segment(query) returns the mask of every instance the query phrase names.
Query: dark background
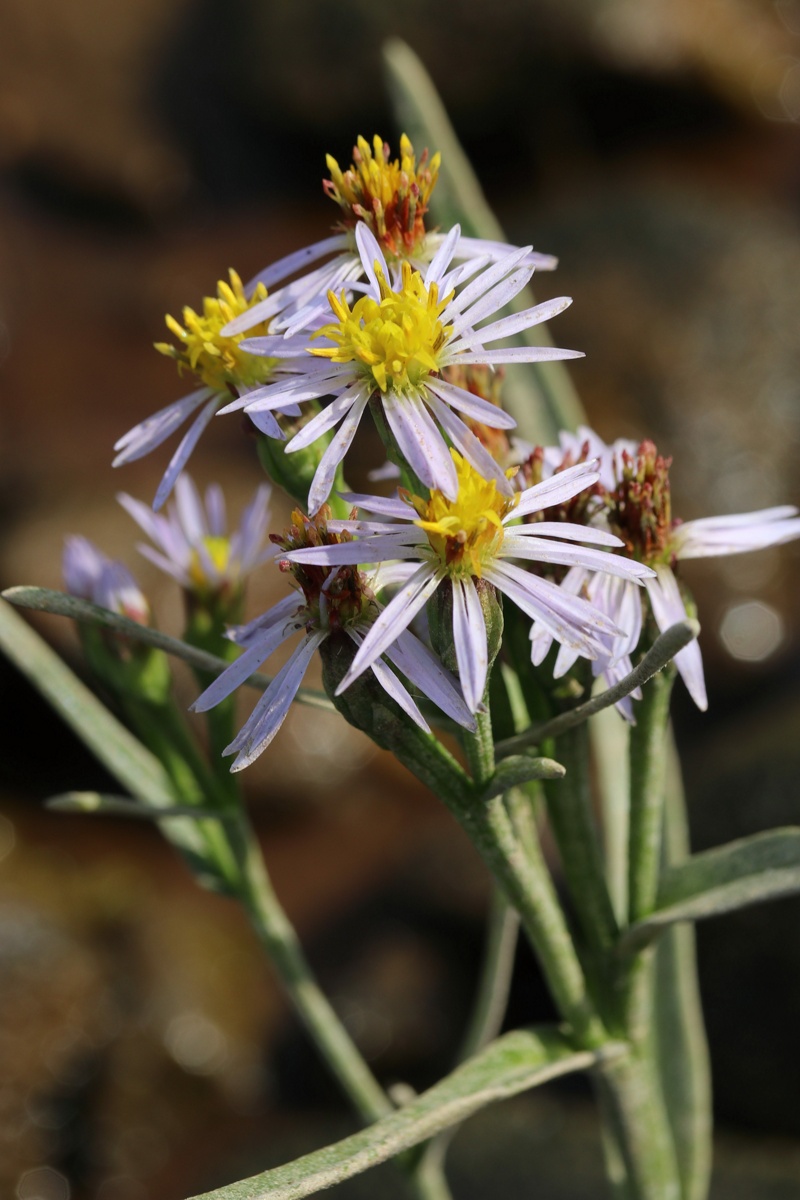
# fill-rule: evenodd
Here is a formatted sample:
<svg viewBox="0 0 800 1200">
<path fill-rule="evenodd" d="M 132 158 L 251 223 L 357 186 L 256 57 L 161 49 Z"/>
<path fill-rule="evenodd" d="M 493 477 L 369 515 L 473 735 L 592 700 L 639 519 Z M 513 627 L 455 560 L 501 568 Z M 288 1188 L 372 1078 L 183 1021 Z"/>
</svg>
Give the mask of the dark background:
<svg viewBox="0 0 800 1200">
<path fill-rule="evenodd" d="M 126 429 L 182 393 L 169 364 L 149 347 L 163 336 L 163 313 L 198 304 L 232 265 L 246 278 L 277 256 L 323 236 L 335 213 L 319 187 L 327 151 L 346 164 L 356 134 L 398 139 L 381 80 L 380 47 L 386 35 L 404 36 L 428 66 L 509 238 L 559 255 L 559 273 L 539 280 L 538 298 L 567 292 L 576 301 L 552 329 L 558 343 L 587 351 L 571 373 L 593 423 L 603 436 L 650 436 L 673 458 L 674 511 L 687 518 L 799 500 L 800 10 L 794 0 L 639 5 L 630 0 L 553 0 L 401 6 L 133 0 L 110 7 L 97 1 L 5 0 L 0 48 L 0 582 L 59 586 L 63 536 L 80 531 L 137 571 L 163 629 L 180 632 L 179 598 L 135 553 L 136 532 L 112 498 L 120 487 L 149 500 L 170 451 L 114 473 L 110 446 Z M 310 1149 L 352 1128 L 344 1106 L 290 1016 L 238 911 L 199 890 L 153 830 L 43 812 L 40 801 L 63 788 L 112 785 L 10 667 L 1 664 L 2 812 L 0 830 L 0 1191 L 28 1200 L 172 1200 Z M 248 794 L 277 888 L 333 997 L 381 1078 L 425 1086 L 447 1069 L 461 1033 L 480 949 L 487 880 L 455 827 L 416 783 L 337 720 L 296 709 L 273 749 L 248 773 Z M 675 707 L 697 848 L 798 819 L 798 547 L 791 547 L 685 569 L 699 600 L 711 710 L 700 718 L 678 685 Z M 800 962 L 797 901 L 786 901 L 700 927 L 699 946 L 721 1134 L 716 1197 L 800 1197 Z M 457 1194 L 527 1196 L 526 1173 L 534 1169 L 541 1200 L 599 1193 L 599 1145 L 580 1083 L 552 1087 L 477 1119 L 452 1151 Z M 221 480 L 236 511 L 260 478 L 251 448 L 231 418 L 214 424 L 190 463 L 196 481 Z M 534 967 L 521 951 L 509 1021 L 547 1019 L 550 1005 Z M 41 619 L 36 625 L 77 664 L 76 642 L 65 621 Z M 272 580 L 255 581 L 251 611 L 270 601 Z M 395 1178 L 384 1170 L 377 1186 L 390 1195 Z"/>
</svg>

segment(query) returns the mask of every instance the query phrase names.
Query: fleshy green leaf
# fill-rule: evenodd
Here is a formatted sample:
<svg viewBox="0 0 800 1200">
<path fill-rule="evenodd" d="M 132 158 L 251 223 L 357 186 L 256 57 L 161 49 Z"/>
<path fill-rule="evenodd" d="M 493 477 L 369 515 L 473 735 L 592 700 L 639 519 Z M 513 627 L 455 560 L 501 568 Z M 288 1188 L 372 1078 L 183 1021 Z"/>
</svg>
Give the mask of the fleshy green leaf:
<svg viewBox="0 0 800 1200">
<path fill-rule="evenodd" d="M 577 1051 L 557 1029 L 543 1028 L 509 1032 L 441 1081 L 403 1107 L 360 1132 L 288 1164 L 204 1194 L 192 1200 L 295 1200 L 343 1181 L 385 1161 L 461 1121 L 489 1103 L 510 1097 L 562 1074 L 591 1067 L 598 1057 L 590 1051 Z M 617 1047 L 607 1046 L 604 1053 L 620 1052 Z"/>
<path fill-rule="evenodd" d="M 217 674 L 230 665 L 229 661 L 208 653 L 150 627 L 141 625 L 107 609 L 58 591 L 34 586 L 15 586 L 3 592 L 1 597 L 16 606 L 63 616 L 108 628 L 131 639 L 153 647 L 180 658 L 197 668 Z M 301 687 L 296 694 L 297 702 L 333 712 L 333 706 L 324 693 Z M 261 673 L 255 673 L 245 681 L 249 685 L 265 691 L 273 679 Z"/>
<path fill-rule="evenodd" d="M 212 809 L 191 807 L 184 805 L 160 808 L 142 804 L 125 797 L 89 791 L 70 791 L 52 797 L 45 801 L 45 807 L 52 811 L 62 813 L 93 814 L 119 816 L 128 819 L 136 819 L 152 821 L 175 816 L 186 817 L 191 820 L 222 819 L 221 814 Z"/>
<path fill-rule="evenodd" d="M 800 827 L 785 827 L 752 836 L 690 857 L 682 863 L 668 869 L 663 875 L 654 912 L 631 927 L 619 941 L 620 950 L 627 952 L 641 947 L 654 939 L 662 929 L 677 922 L 702 919 L 800 891 Z"/>
<path fill-rule="evenodd" d="M 418 153 L 427 146 L 432 152 L 441 151 L 442 161 L 437 184 L 432 196 L 431 209 L 434 219 L 446 230 L 458 222 L 466 235 L 504 241 L 505 236 L 489 205 L 432 81 L 418 57 L 404 41 L 392 38 L 383 48 L 387 82 L 397 122 L 408 135 Z M 557 440 L 558 430 L 575 428 L 586 418 L 567 370 L 560 362 L 528 364 L 525 370 L 509 370 L 503 390 L 503 405 L 517 420 L 519 437 L 549 445 Z M 553 345 L 546 326 L 538 325 L 524 332 L 522 339 L 527 345 Z M 516 312 L 534 304 L 530 289 L 524 289 L 510 307 Z"/>
<path fill-rule="evenodd" d="M 487 801 L 508 791 L 513 787 L 535 780 L 550 780 L 562 778 L 566 770 L 561 764 L 550 758 L 519 755 L 502 759 L 480 796 L 480 800 Z"/>
</svg>

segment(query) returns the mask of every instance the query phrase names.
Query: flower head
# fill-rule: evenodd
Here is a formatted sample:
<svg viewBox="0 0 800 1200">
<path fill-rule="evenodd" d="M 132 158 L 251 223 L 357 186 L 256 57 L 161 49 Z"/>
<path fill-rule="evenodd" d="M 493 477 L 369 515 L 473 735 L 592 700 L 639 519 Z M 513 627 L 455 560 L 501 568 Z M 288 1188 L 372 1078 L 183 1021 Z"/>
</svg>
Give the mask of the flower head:
<svg viewBox="0 0 800 1200">
<path fill-rule="evenodd" d="M 205 711 L 221 701 L 250 676 L 284 641 L 301 632 L 302 639 L 283 668 L 279 671 L 225 754 L 237 754 L 231 770 L 237 771 L 253 762 L 274 738 L 282 724 L 316 650 L 329 638 L 343 637 L 360 647 L 382 610 L 378 593 L 393 580 L 392 571 L 362 571 L 354 568 L 295 561 L 296 556 L 310 550 L 324 550 L 349 544 L 350 534 L 333 527 L 329 509 L 324 508 L 312 519 L 295 510 L 290 528 L 272 541 L 288 556 L 281 565 L 298 589 L 261 616 L 231 634 L 244 651 L 193 704 L 194 711 Z M 384 656 L 378 653 L 370 664 L 371 672 L 385 693 L 420 727 L 429 733 L 429 727 L 409 689 L 397 671 L 456 722 L 472 728 L 474 721 L 455 683 L 432 653 L 410 631 L 402 630 Z"/>
<path fill-rule="evenodd" d="M 228 533 L 225 502 L 221 488 L 213 483 L 206 490 L 204 503 L 188 473 L 183 473 L 177 480 L 174 499 L 166 515 L 153 513 L 148 506 L 124 493 L 118 494 L 118 500 L 156 546 L 143 544 L 138 547 L 143 555 L 173 578 L 188 592 L 201 599 L 239 592 L 246 576 L 258 566 L 274 556 L 275 550 L 267 544 L 268 507 L 271 490 L 268 485 L 260 486 L 251 502 L 244 511 L 237 529 Z"/>
<path fill-rule="evenodd" d="M 87 538 L 73 534 L 66 539 L 62 564 L 62 571 L 66 589 L 69 594 L 89 601 L 143 625 L 150 624 L 150 606 L 131 573 L 121 562 L 111 559 L 100 551 Z"/>
<path fill-rule="evenodd" d="M 593 463 L 582 463 L 515 496 L 504 496 L 493 480 L 487 481 L 455 451 L 450 452 L 457 481 L 455 500 L 434 488 L 429 499 L 402 494 L 396 500 L 365 496 L 347 497 L 367 511 L 392 521 L 333 521 L 333 528 L 357 535 L 351 542 L 292 551 L 287 557 L 295 563 L 334 565 L 401 561 L 395 572 L 405 583 L 373 623 L 340 687 L 345 688 L 391 645 L 446 579 L 452 586 L 453 640 L 459 675 L 468 705 L 477 712 L 483 698 L 489 666 L 486 628 L 476 579 L 492 585 L 534 620 L 539 620 L 553 637 L 588 658 L 609 657 L 608 639 L 622 632 L 612 620 L 586 602 L 516 564 L 521 563 L 549 563 L 605 571 L 633 581 L 652 575 L 650 568 L 591 547 L 620 547 L 620 540 L 608 532 L 564 523 L 520 524 L 520 518 L 568 498 L 598 480 Z"/>
<path fill-rule="evenodd" d="M 320 462 L 309 492 L 309 508 L 314 513 L 328 497 L 336 470 L 351 443 L 365 407 L 374 398 L 404 459 L 423 484 L 455 499 L 459 485 L 446 438 L 474 468 L 510 494 L 511 489 L 501 467 L 462 419 L 476 420 L 498 429 L 514 428 L 515 421 L 494 404 L 442 377 L 446 368 L 581 357 L 580 352 L 544 347 L 492 348 L 490 344 L 545 321 L 571 303 L 565 296 L 484 325 L 525 286 L 533 269 L 524 263 L 528 250 L 517 250 L 473 272 L 464 287 L 464 267 L 451 267 L 460 235 L 458 227 L 452 230 L 423 275 L 406 262 L 392 275 L 379 245 L 363 222 L 355 229 L 361 264 L 368 281 L 360 298 L 351 306 L 345 295 L 328 294 L 333 318 L 312 336 L 249 338 L 244 347 L 260 355 L 281 353 L 295 362 L 293 376 L 264 386 L 224 409 L 242 408 L 254 418 L 285 406 L 332 394 L 334 401 L 314 418 L 286 445 L 287 454 L 302 448 L 333 427 L 340 426 Z"/>
<path fill-rule="evenodd" d="M 159 446 L 190 417 L 194 418 L 173 456 L 159 485 L 153 505 L 155 511 L 162 507 L 201 435 L 213 417 L 233 394 L 246 393 L 281 375 L 280 357 L 254 356 L 241 347 L 244 335 L 222 331 L 234 320 L 259 307 L 258 326 L 262 334 L 268 334 L 271 316 L 280 308 L 279 302 L 268 296 L 264 285 L 258 284 L 248 299 L 238 275 L 231 269 L 229 282 L 219 281 L 216 296 L 205 297 L 200 314 L 187 306 L 182 311 L 182 323 L 167 314 L 166 323 L 178 343 L 156 343 L 156 350 L 175 361 L 179 374 L 191 376 L 196 386 L 195 390 L 148 417 L 130 430 L 114 445 L 117 455 L 112 464 L 116 467 L 138 460 Z M 268 428 L 270 436 L 281 438 L 284 434 L 270 413 Z"/>
<path fill-rule="evenodd" d="M 247 287 L 252 288 L 259 282 L 271 288 L 280 283 L 279 297 L 283 311 L 272 324 L 275 331 L 313 328 L 320 314 L 326 310 L 326 293 L 360 281 L 366 276 L 355 237 L 360 226 L 368 230 L 380 245 L 383 256 L 396 268 L 404 260 L 423 273 L 445 241 L 445 235 L 427 227 L 426 216 L 440 167 L 440 155 L 429 157 L 426 149 L 417 161 L 410 141 L 404 134 L 400 141 L 400 158 L 392 159 L 389 147 L 376 135 L 371 145 L 359 136 L 351 166 L 343 172 L 332 155 L 326 156 L 330 177 L 322 182 L 324 190 L 339 206 L 341 214 L 337 232 L 268 266 Z M 516 248 L 502 242 L 459 236 L 453 257 L 460 263 L 482 265 L 502 259 Z M 241 332 L 253 328 L 263 312 L 275 312 L 271 301 L 255 305 L 251 311 L 234 318 L 224 332 Z M 525 265 L 542 270 L 554 269 L 558 261 L 551 255 L 535 253 L 529 246 L 524 257 Z M 284 281 L 300 272 L 307 272 L 288 284 Z"/>
<path fill-rule="evenodd" d="M 677 572 L 678 564 L 686 559 L 739 553 L 780 544 L 800 536 L 800 517 L 795 506 L 780 506 L 760 511 L 681 522 L 672 515 L 669 472 L 672 459 L 661 457 L 652 441 L 634 442 L 625 439 L 606 446 L 591 429 L 581 428 L 576 435 L 561 434 L 560 447 L 545 450 L 544 461 L 551 467 L 566 454 L 574 454 L 578 445 L 586 445 L 598 458 L 599 480 L 591 505 L 584 517 L 592 526 L 615 531 L 625 546 L 617 551 L 652 567 L 655 574 L 644 581 L 652 615 L 662 632 L 689 615 Z M 623 649 L 626 656 L 634 651 L 641 629 L 640 595 L 622 586 L 608 607 L 610 614 L 628 633 Z M 694 640 L 676 655 L 674 662 L 698 708 L 704 710 L 708 707 L 700 647 Z M 541 647 L 544 630 L 534 631 Z"/>
<path fill-rule="evenodd" d="M 353 163 L 343 173 L 337 161 L 330 155 L 325 156 L 331 178 L 322 182 L 326 194 L 338 204 L 342 212 L 341 225 L 346 229 L 352 229 L 358 221 L 364 221 L 389 255 L 411 256 L 425 236 L 425 216 L 428 210 L 431 193 L 436 185 L 441 159 L 437 152 L 429 161 L 427 148 L 423 151 L 418 164 L 410 141 L 404 133 L 400 140 L 400 158 L 392 160 L 389 146 L 376 134 L 371 145 L 360 135 L 353 150 Z"/>
</svg>

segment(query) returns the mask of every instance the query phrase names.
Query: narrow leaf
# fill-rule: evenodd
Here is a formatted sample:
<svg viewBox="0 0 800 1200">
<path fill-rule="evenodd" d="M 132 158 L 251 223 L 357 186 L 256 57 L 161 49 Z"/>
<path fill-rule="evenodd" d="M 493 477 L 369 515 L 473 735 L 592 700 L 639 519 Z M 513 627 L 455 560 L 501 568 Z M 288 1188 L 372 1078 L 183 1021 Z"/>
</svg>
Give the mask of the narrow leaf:
<svg viewBox="0 0 800 1200">
<path fill-rule="evenodd" d="M 441 152 L 442 162 L 431 205 L 434 218 L 446 231 L 459 222 L 465 235 L 504 241 L 505 236 L 489 205 L 432 81 L 421 61 L 406 43 L 393 38 L 384 45 L 384 55 L 387 83 L 397 122 L 408 135 L 418 152 L 425 148 Z M 586 417 L 566 368 L 559 363 L 539 364 L 508 372 L 503 391 L 503 406 L 518 421 L 518 436 L 548 445 L 556 441 L 559 430 L 576 428 Z M 529 345 L 553 345 L 546 327 L 539 325 L 525 331 L 522 339 Z M 534 305 L 533 293 L 526 287 L 510 306 L 514 312 Z"/>
<path fill-rule="evenodd" d="M 530 781 L 561 779 L 565 773 L 565 768 L 553 759 L 523 755 L 504 758 L 498 765 L 494 773 L 480 795 L 480 800 L 487 801 L 510 790 L 511 788 Z"/>
<path fill-rule="evenodd" d="M 681 921 L 692 921 L 716 915 L 800 891 L 800 827 L 786 827 L 748 837 L 690 857 L 684 862 L 668 869 L 663 875 L 654 912 L 631 927 L 620 940 L 619 947 L 624 953 L 637 949 L 654 939 L 663 928 Z"/>
<path fill-rule="evenodd" d="M 643 685 L 668 663 L 679 651 L 697 637 L 700 631 L 699 623 L 691 618 L 676 623 L 658 637 L 639 664 L 621 681 L 582 704 L 550 720 L 496 744 L 495 751 L 498 758 L 504 758 L 548 738 L 555 737 L 584 722 L 590 717 L 610 706 Z"/>
<path fill-rule="evenodd" d="M 210 819 L 224 819 L 224 815 L 212 809 L 191 807 L 184 805 L 174 805 L 160 808 L 142 804 L 128 798 L 88 791 L 71 791 L 51 797 L 45 801 L 45 807 L 52 811 L 66 813 L 110 815 L 151 821 L 160 820 L 166 817 L 186 817 L 193 820 Z"/>
<path fill-rule="evenodd" d="M 102 607 L 55 590 L 31 586 L 16 586 L 1 593 L 2 598 L 19 607 L 66 616 L 76 620 L 89 622 L 115 631 L 132 640 L 154 647 L 184 660 L 194 667 L 217 674 L 230 665 L 229 661 L 191 646 L 184 642 L 150 627 L 142 625 Z M 312 707 L 333 711 L 333 705 L 324 693 L 301 687 L 295 697 L 298 702 Z M 260 690 L 266 690 L 273 678 L 258 672 L 243 682 Z"/>
<path fill-rule="evenodd" d="M 594 1052 L 576 1051 L 562 1034 L 553 1028 L 517 1030 L 500 1038 L 416 1099 L 369 1127 L 341 1141 L 280 1167 L 209 1192 L 192 1200 L 295 1200 L 343 1181 L 385 1161 L 461 1121 L 488 1104 L 509 1097 L 562 1074 L 589 1068 L 598 1060 Z M 604 1053 L 620 1052 L 617 1047 L 607 1046 Z"/>
</svg>

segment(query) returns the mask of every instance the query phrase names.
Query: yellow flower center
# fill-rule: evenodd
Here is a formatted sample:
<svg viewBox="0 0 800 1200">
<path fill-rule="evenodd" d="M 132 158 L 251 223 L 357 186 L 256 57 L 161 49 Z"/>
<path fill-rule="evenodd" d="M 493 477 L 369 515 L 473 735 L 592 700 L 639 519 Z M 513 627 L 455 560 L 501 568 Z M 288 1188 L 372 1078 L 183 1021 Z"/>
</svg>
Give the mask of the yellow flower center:
<svg viewBox="0 0 800 1200">
<path fill-rule="evenodd" d="M 230 566 L 230 542 L 228 538 L 223 536 L 207 536 L 202 539 L 202 545 L 214 566 L 220 574 L 225 574 Z M 189 577 L 192 583 L 197 589 L 202 590 L 215 587 L 218 581 L 210 579 L 198 549 L 192 549 L 188 570 Z"/>
<path fill-rule="evenodd" d="M 224 337 L 220 331 L 230 321 L 267 297 L 267 290 L 262 284 L 258 284 L 251 299 L 246 298 L 240 276 L 230 269 L 230 283 L 218 281 L 217 297 L 204 297 L 202 314 L 187 306 L 182 309 L 182 324 L 170 315 L 165 318 L 166 325 L 179 341 L 177 346 L 167 343 L 155 343 L 155 349 L 177 362 L 179 373 L 191 372 L 202 384 L 220 392 L 237 385 L 252 387 L 266 382 L 271 375 L 277 360 L 249 354 L 239 349 L 239 344 L 245 337 L 262 336 L 268 332 L 268 322 L 259 323 L 245 333 Z"/>
<path fill-rule="evenodd" d="M 415 496 L 409 497 L 420 517 L 415 523 L 426 532 L 431 546 L 453 577 L 474 576 L 481 577 L 485 566 L 497 555 L 504 537 L 503 519 L 519 500 L 519 494 L 509 498 L 499 492 L 494 481 L 484 479 L 456 450 L 451 450 L 459 484 L 457 498 L 453 502 L 437 489 L 433 489 L 428 501 Z"/>
<path fill-rule="evenodd" d="M 325 157 L 331 178 L 322 182 L 325 192 L 338 203 L 344 214 L 342 224 L 349 229 L 359 220 L 365 221 L 387 252 L 392 256 L 403 257 L 413 252 L 425 235 L 424 219 L 440 168 L 440 154 L 435 154 L 428 162 L 428 151 L 424 150 L 418 165 L 410 141 L 404 133 L 400 140 L 401 159 L 390 160 L 389 146 L 376 134 L 372 146 L 361 136 L 353 150 L 353 163 L 344 173 L 331 155 Z"/>
<path fill-rule="evenodd" d="M 427 288 L 420 274 L 403 262 L 401 291 L 393 291 L 376 265 L 381 299 L 377 301 L 369 296 L 360 296 L 351 310 L 343 291 L 340 297 L 329 291 L 328 298 L 337 321 L 323 327 L 312 336 L 324 336 L 336 344 L 332 347 L 311 349 L 310 354 L 326 357 L 337 363 L 355 362 L 382 392 L 418 389 L 431 374 L 439 371 L 438 357 L 452 328 L 441 323 L 440 316 L 450 297 L 440 302 L 436 283 Z"/>
</svg>

